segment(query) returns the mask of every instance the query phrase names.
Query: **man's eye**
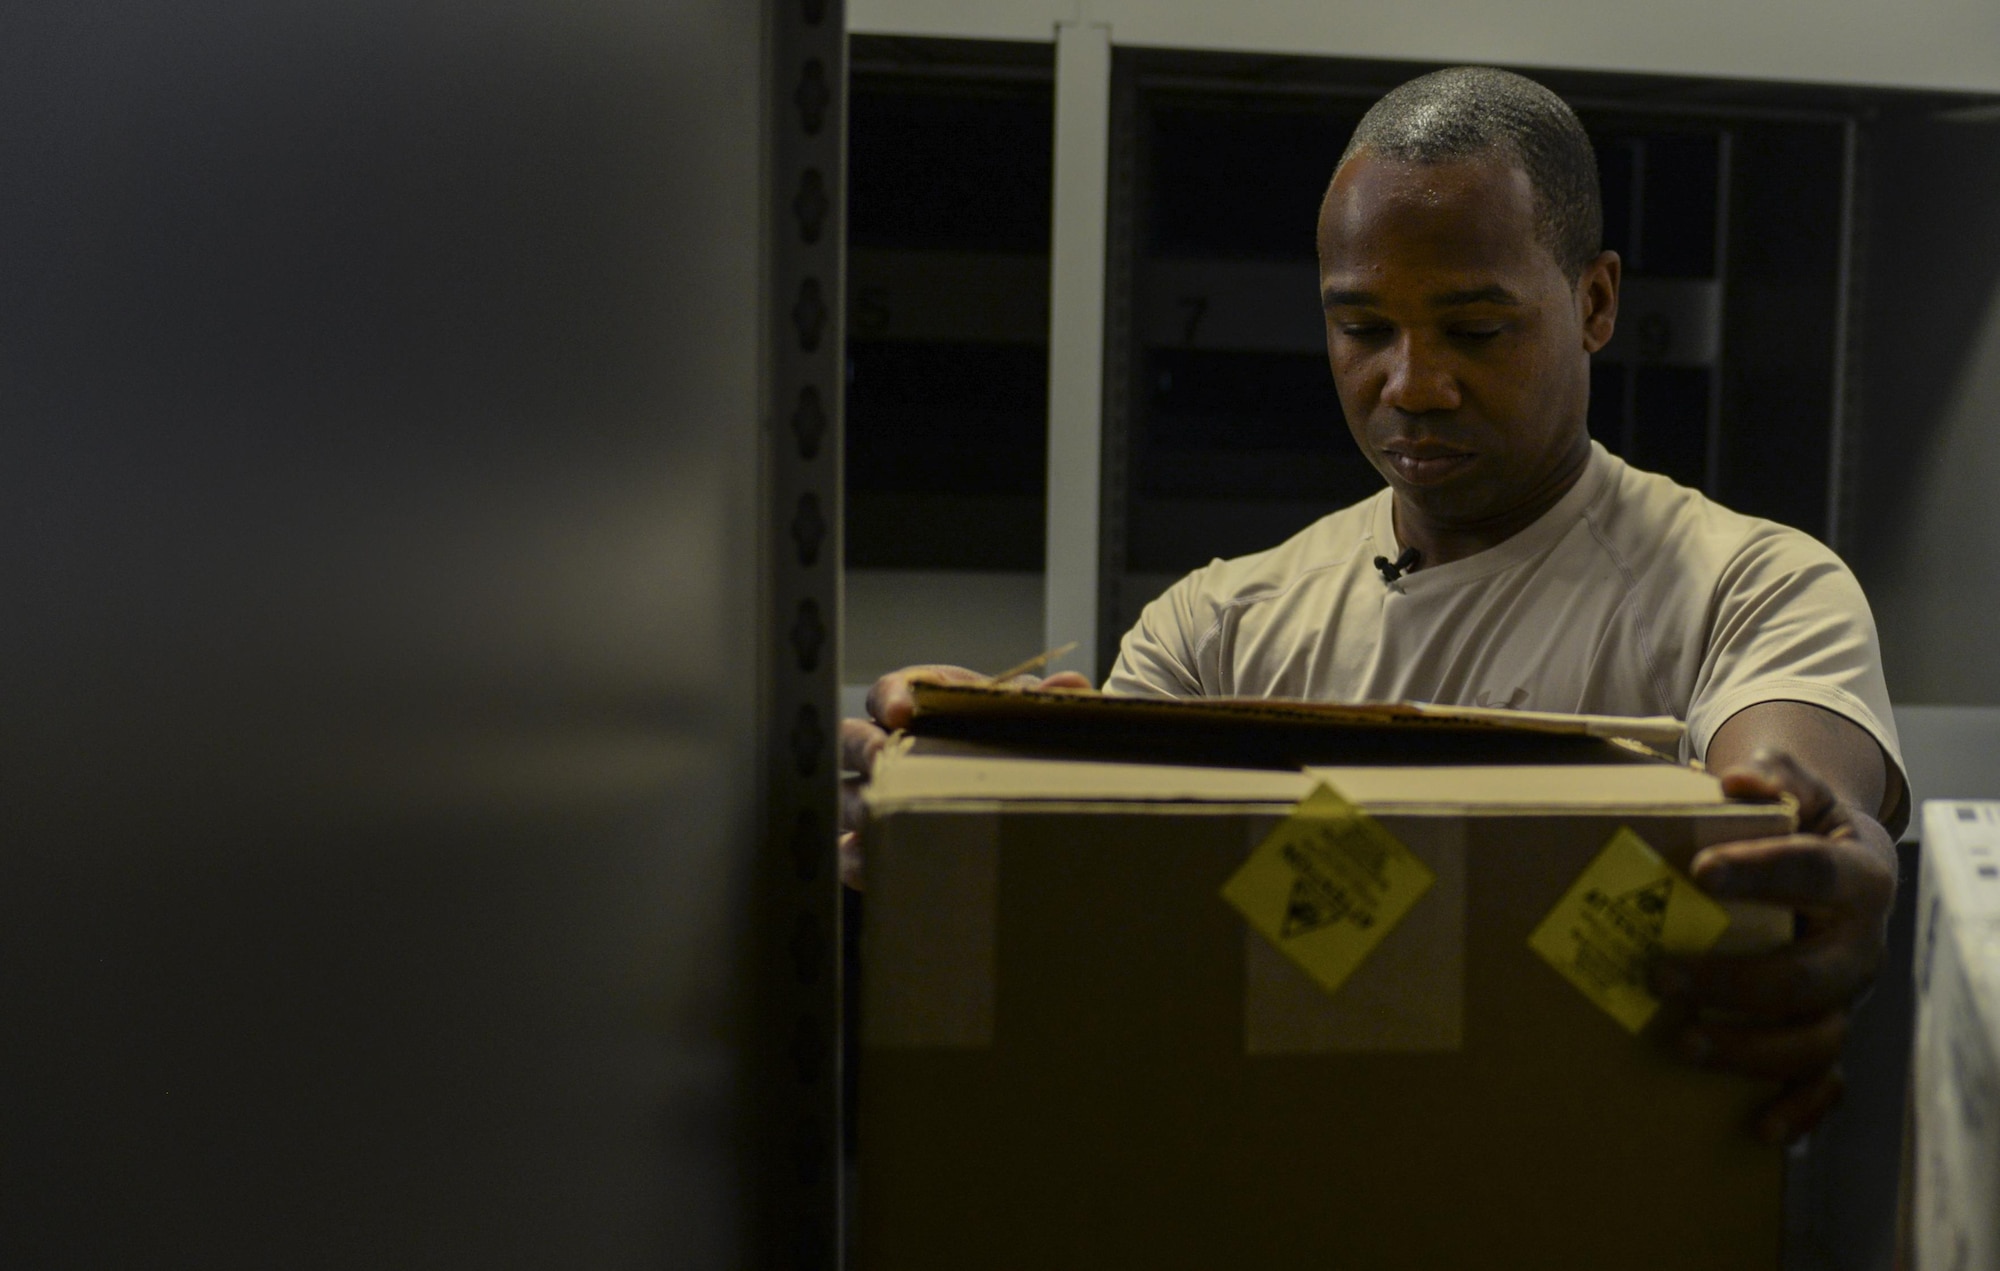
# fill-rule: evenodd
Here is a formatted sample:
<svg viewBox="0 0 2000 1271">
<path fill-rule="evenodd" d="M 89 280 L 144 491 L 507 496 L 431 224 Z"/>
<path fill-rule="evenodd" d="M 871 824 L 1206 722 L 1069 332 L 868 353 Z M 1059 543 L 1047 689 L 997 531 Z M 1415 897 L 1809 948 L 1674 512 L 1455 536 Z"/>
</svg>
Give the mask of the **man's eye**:
<svg viewBox="0 0 2000 1271">
<path fill-rule="evenodd" d="M 1339 326 L 1340 333 L 1347 338 L 1361 340 L 1372 340 L 1384 338 L 1390 329 L 1384 324 L 1374 323 L 1344 323 Z"/>
<path fill-rule="evenodd" d="M 1490 340 L 1501 334 L 1504 329 L 1504 325 L 1497 323 L 1483 323 L 1453 328 L 1453 335 L 1458 338 L 1474 342 Z"/>
</svg>

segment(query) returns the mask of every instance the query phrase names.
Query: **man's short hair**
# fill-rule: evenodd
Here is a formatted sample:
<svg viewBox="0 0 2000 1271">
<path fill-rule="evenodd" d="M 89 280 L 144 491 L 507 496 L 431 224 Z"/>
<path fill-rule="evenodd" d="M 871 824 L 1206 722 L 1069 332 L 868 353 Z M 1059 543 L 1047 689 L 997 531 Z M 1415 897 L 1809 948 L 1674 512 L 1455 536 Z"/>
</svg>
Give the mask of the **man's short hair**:
<svg viewBox="0 0 2000 1271">
<path fill-rule="evenodd" d="M 1533 189 L 1539 236 L 1564 271 L 1575 278 L 1602 249 L 1602 208 L 1598 173 L 1591 141 L 1572 109 L 1550 89 L 1520 75 L 1493 68 L 1467 66 L 1431 72 L 1395 88 L 1368 109 L 1341 157 L 1341 165 L 1363 147 L 1386 158 L 1428 164 L 1454 161 L 1499 151 L 1525 170 Z"/>
</svg>

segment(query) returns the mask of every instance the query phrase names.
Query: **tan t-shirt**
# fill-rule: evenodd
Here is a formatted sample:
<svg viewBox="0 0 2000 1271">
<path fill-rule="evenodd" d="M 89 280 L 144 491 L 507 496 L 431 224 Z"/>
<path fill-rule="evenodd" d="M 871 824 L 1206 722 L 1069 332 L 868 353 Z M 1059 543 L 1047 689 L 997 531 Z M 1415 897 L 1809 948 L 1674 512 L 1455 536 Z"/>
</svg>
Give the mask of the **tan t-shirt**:
<svg viewBox="0 0 2000 1271">
<path fill-rule="evenodd" d="M 1372 560 L 1399 555 L 1388 490 L 1324 518 L 1272 550 L 1197 569 L 1147 606 L 1123 642 L 1105 691 L 1135 695 L 1288 697 L 1348 701 L 1404 700 L 1598 714 L 1673 715 L 1689 724 L 1689 757 L 1701 757 L 1719 726 L 1744 707 L 1771 700 L 1802 701 L 1831 710 L 1869 731 L 1900 770 L 1902 763 L 1870 609 L 1852 573 L 1831 550 L 1800 531 L 1730 511 L 1663 476 L 1638 471 L 1594 443 L 1586 473 L 1555 507 L 1527 529 L 1491 550 L 1385 582 Z"/>
</svg>

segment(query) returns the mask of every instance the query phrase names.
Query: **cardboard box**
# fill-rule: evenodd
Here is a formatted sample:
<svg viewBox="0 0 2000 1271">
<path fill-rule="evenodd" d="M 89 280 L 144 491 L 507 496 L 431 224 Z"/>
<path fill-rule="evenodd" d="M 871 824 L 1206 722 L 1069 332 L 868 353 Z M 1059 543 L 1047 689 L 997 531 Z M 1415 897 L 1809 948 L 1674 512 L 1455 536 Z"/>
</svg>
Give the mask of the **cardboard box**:
<svg viewBox="0 0 2000 1271">
<path fill-rule="evenodd" d="M 1744 1126 L 1769 1087 L 1687 1067 L 1621 1027 L 1527 947 L 1529 936 L 1618 830 L 1628 827 L 1679 868 L 1706 844 L 1789 831 L 1789 808 L 1727 802 L 1713 779 L 1693 769 L 1596 752 L 1583 764 L 1358 765 L 1285 770 L 1003 758 L 908 742 L 882 756 L 869 796 L 859 1119 L 858 1265 L 873 1271 L 943 1268 L 1449 1267 L 1776 1268 L 1781 1263 L 1782 1152 L 1755 1142 Z M 1327 994 L 1221 897 L 1222 886 L 1320 780 L 1366 811 L 1430 868 L 1436 882 L 1334 995 Z M 1728 937 L 1745 946 L 1782 938 L 1785 915 L 1745 913 Z"/>
<path fill-rule="evenodd" d="M 2000 801 L 1930 801 L 1924 805 L 1915 972 L 1918 1002 L 1913 1066 L 1915 1266 L 1921 1271 L 2000 1266 Z"/>
</svg>

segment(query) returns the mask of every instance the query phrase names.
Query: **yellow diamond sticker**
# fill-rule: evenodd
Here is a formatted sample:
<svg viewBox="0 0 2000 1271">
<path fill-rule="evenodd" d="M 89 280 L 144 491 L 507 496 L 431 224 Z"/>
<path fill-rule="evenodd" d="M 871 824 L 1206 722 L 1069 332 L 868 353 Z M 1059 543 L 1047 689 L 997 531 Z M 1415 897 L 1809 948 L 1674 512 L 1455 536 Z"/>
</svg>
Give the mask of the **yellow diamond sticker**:
<svg viewBox="0 0 2000 1271">
<path fill-rule="evenodd" d="M 1223 887 L 1221 894 L 1261 934 L 1330 993 L 1337 990 L 1436 880 L 1432 870 L 1378 823 L 1348 802 L 1330 786 L 1321 782 L 1252 853 L 1244 865 Z"/>
<path fill-rule="evenodd" d="M 1628 1031 L 1638 1034 L 1661 1005 L 1647 987 L 1648 966 L 1655 953 L 1696 954 L 1712 948 L 1729 923 L 1728 913 L 1662 858 L 1631 829 L 1621 827 L 1532 934 L 1527 943 L 1545 961 Z"/>
</svg>

